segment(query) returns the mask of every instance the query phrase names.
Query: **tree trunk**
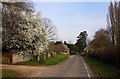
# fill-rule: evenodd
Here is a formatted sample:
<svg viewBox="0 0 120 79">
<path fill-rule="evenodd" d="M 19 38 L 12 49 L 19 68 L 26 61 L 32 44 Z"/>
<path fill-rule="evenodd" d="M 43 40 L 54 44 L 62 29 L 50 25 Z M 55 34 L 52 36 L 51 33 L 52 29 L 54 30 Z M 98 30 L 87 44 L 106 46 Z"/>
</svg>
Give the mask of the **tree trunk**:
<svg viewBox="0 0 120 79">
<path fill-rule="evenodd" d="M 42 54 L 38 55 L 38 60 L 40 64 L 44 64 L 45 63 L 44 54 L 40 53 Z"/>
</svg>

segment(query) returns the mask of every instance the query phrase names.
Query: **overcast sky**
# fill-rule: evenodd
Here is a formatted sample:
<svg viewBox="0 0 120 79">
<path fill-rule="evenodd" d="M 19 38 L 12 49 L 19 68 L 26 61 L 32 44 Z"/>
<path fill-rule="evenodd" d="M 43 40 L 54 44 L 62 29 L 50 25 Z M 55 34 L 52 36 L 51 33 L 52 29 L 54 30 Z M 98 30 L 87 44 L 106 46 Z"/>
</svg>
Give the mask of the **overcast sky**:
<svg viewBox="0 0 120 79">
<path fill-rule="evenodd" d="M 106 18 L 108 11 L 108 7 L 109 3 L 107 2 L 36 2 L 36 7 L 35 5 L 36 10 L 41 11 L 42 17 L 46 17 L 52 20 L 53 24 L 55 24 L 57 29 L 58 33 L 59 40 L 68 41 L 66 42 L 71 41 L 74 43 L 76 42 L 76 38 L 79 34 L 81 32 L 85 30 L 87 31 L 88 35 L 88 37 L 92 39 L 94 35 L 95 31 L 96 31 L 100 28 L 105 28 L 106 26 Z"/>
</svg>

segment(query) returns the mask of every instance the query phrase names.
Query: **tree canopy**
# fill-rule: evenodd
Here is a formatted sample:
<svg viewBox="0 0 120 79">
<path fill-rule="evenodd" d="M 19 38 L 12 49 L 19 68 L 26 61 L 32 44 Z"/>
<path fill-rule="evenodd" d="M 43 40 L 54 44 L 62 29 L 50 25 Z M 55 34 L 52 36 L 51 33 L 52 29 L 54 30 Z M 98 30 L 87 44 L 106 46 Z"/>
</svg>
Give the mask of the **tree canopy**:
<svg viewBox="0 0 120 79">
<path fill-rule="evenodd" d="M 32 3 L 27 4 L 26 2 L 19 2 L 15 3 L 5 2 L 1 4 L 3 5 L 2 9 L 2 27 L 3 25 L 2 30 L 2 43 L 3 49 L 10 51 L 8 50 L 14 50 L 23 51 L 25 55 L 26 54 L 31 53 L 31 54 L 40 56 L 47 48 L 48 44 L 48 33 L 43 24 L 43 19 L 42 21 L 41 13 L 39 12 L 35 12 L 33 7 L 32 6 L 31 7 Z"/>
<path fill-rule="evenodd" d="M 78 49 L 78 53 L 79 52 L 83 51 L 86 46 L 86 40 L 88 35 L 86 31 L 82 31 L 84 32 L 81 32 L 77 38 L 78 38 L 76 44 L 74 45 L 76 45 Z"/>
</svg>

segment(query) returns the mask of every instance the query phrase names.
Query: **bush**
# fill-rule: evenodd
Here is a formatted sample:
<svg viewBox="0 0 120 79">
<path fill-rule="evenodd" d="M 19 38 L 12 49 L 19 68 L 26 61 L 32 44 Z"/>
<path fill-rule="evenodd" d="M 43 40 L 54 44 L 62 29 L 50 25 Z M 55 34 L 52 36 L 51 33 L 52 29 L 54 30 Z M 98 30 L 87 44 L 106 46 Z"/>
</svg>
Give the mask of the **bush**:
<svg viewBox="0 0 120 79">
<path fill-rule="evenodd" d="M 113 66 L 115 66 L 119 68 L 120 68 L 120 47 L 116 46 L 110 46 L 108 47 L 104 47 L 92 50 L 88 53 L 88 57 L 89 56 L 98 60 L 105 63 L 109 64 Z"/>
</svg>

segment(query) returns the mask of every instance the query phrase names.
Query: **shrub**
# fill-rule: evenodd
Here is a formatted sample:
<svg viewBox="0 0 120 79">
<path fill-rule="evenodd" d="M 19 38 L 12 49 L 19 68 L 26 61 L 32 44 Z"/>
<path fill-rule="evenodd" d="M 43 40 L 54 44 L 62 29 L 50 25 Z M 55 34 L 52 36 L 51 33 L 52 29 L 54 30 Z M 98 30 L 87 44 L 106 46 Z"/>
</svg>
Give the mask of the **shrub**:
<svg viewBox="0 0 120 79">
<path fill-rule="evenodd" d="M 120 68 L 120 47 L 118 46 L 111 46 L 107 47 L 104 47 L 92 50 L 88 53 L 89 56 L 98 60 L 105 63 L 109 64 L 113 66 L 115 66 L 119 68 Z"/>
</svg>

